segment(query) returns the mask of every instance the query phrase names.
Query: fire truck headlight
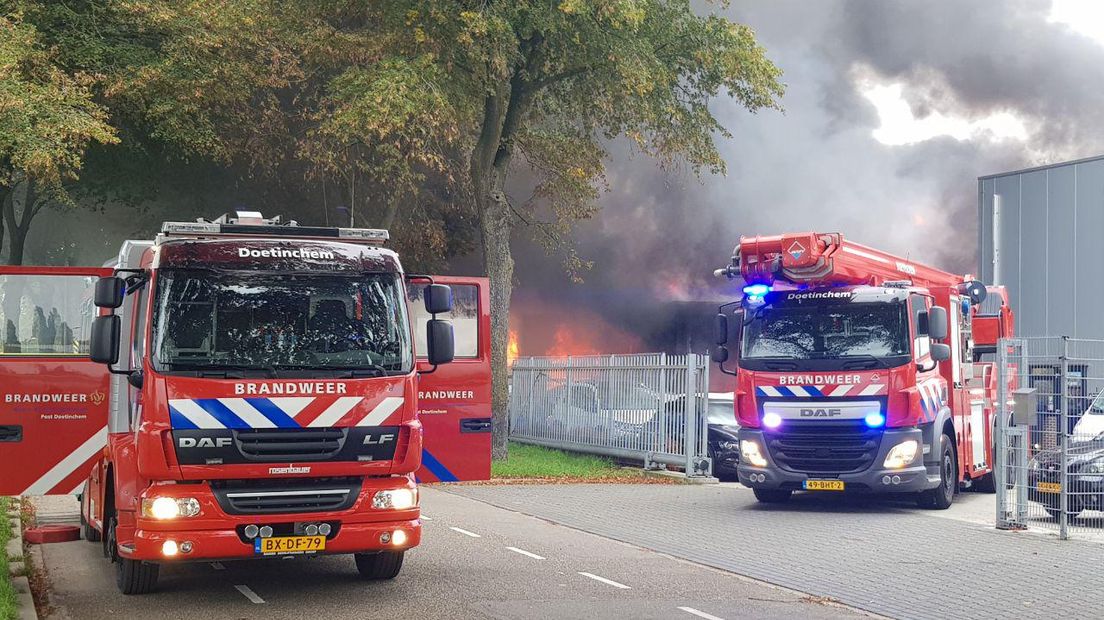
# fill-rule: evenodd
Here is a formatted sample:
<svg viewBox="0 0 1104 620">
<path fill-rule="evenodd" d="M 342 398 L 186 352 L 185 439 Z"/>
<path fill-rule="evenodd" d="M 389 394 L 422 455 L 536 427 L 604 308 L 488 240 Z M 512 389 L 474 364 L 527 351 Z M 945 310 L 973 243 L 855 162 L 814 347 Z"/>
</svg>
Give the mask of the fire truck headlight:
<svg viewBox="0 0 1104 620">
<path fill-rule="evenodd" d="M 378 491 L 373 497 L 372 502 L 372 507 L 376 509 L 386 509 L 403 510 L 412 508 L 417 505 L 417 494 L 416 490 L 407 488 Z"/>
<path fill-rule="evenodd" d="M 1083 471 L 1086 473 L 1096 474 L 1100 474 L 1104 473 L 1104 458 L 1099 458 L 1094 460 L 1087 464 L 1087 465 Z"/>
<path fill-rule="evenodd" d="M 160 520 L 169 520 L 182 517 L 186 518 L 197 516 L 200 512 L 200 504 L 196 498 L 183 498 L 156 497 L 142 499 L 142 513 L 144 517 Z"/>
<path fill-rule="evenodd" d="M 741 440 L 741 456 L 744 462 L 756 467 L 766 467 L 768 464 L 761 452 L 758 442 L 751 440 Z"/>
<path fill-rule="evenodd" d="M 916 457 L 919 445 L 916 440 L 909 439 L 901 442 L 892 448 L 887 455 L 884 462 L 884 467 L 890 469 L 901 469 L 911 464 Z"/>
</svg>

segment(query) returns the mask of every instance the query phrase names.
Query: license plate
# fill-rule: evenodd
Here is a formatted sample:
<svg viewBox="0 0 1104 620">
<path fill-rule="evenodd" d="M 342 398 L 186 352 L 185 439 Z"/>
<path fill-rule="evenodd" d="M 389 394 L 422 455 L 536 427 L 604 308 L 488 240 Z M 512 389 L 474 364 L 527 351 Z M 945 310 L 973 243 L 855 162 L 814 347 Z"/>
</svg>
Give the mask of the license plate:
<svg viewBox="0 0 1104 620">
<path fill-rule="evenodd" d="M 1039 482 L 1037 486 L 1039 492 L 1044 493 L 1057 494 L 1061 493 L 1061 487 L 1060 483 L 1046 482 Z"/>
<path fill-rule="evenodd" d="M 803 489 L 810 491 L 843 491 L 845 486 L 844 482 L 840 480 L 807 480 L 803 482 Z"/>
<path fill-rule="evenodd" d="M 255 539 L 255 553 L 261 555 L 294 554 L 314 553 L 325 550 L 326 536 L 297 536 L 295 537 L 275 537 Z"/>
</svg>

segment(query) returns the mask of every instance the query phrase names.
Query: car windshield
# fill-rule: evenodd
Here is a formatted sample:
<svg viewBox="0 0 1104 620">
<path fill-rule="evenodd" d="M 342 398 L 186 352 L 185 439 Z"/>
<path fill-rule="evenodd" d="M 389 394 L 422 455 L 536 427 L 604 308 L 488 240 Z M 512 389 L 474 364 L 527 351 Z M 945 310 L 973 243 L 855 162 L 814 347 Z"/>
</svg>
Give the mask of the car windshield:
<svg viewBox="0 0 1104 620">
<path fill-rule="evenodd" d="M 769 358 L 800 359 L 821 359 L 845 357 L 887 357 L 909 355 L 908 325 L 904 303 L 895 302 L 864 302 L 866 303 L 805 304 L 776 307 L 769 305 L 758 308 L 744 329 L 741 354 L 744 359 Z"/>
<path fill-rule="evenodd" d="M 405 373 L 411 368 L 412 356 L 407 314 L 400 282 L 396 274 L 287 274 L 165 269 L 158 274 L 153 329 L 155 368 L 160 371 L 233 370 L 276 372 L 282 370 L 360 370 L 378 373 Z"/>
<path fill-rule="evenodd" d="M 1098 393 L 1086 413 L 1096 415 L 1104 415 L 1104 389 Z"/>
</svg>

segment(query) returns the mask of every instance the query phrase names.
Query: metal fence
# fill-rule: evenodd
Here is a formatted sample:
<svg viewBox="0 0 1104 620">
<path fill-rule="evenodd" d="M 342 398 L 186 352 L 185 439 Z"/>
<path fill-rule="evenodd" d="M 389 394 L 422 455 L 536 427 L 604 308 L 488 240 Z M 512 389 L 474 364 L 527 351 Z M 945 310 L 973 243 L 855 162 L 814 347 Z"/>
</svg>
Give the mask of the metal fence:
<svg viewBox="0 0 1104 620">
<path fill-rule="evenodd" d="M 1008 529 L 1036 528 L 1056 531 L 1064 540 L 1072 534 L 1104 534 L 1104 457 L 1104 340 L 1089 340 L 1056 337 L 1006 339 L 998 348 L 998 414 L 995 426 L 995 439 L 998 481 L 997 526 Z"/>
<path fill-rule="evenodd" d="M 520 442 L 643 462 L 649 468 L 665 465 L 682 466 L 690 476 L 711 475 L 711 464 L 707 452 L 708 357 L 699 355 L 638 354 L 601 356 L 517 358 L 512 368 L 510 402 L 510 438 Z"/>
</svg>

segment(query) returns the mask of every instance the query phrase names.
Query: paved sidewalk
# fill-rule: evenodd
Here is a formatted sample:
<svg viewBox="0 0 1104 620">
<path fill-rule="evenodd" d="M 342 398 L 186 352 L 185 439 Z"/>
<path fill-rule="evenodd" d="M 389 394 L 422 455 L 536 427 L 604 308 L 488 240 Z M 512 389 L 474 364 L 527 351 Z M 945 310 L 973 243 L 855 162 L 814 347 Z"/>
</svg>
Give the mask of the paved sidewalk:
<svg viewBox="0 0 1104 620">
<path fill-rule="evenodd" d="M 981 524 L 947 518 L 933 518 L 937 513 L 914 509 L 904 502 L 858 501 L 840 497 L 797 495 L 789 505 L 773 506 L 757 504 L 749 490 L 727 486 L 595 485 L 535 486 L 451 486 L 450 492 L 668 554 L 816 595 L 833 597 L 849 605 L 883 615 L 901 618 L 1104 618 L 1104 600 L 1093 586 L 1104 578 L 1103 547 L 1095 542 L 1058 540 L 1039 535 L 999 531 Z"/>
</svg>

